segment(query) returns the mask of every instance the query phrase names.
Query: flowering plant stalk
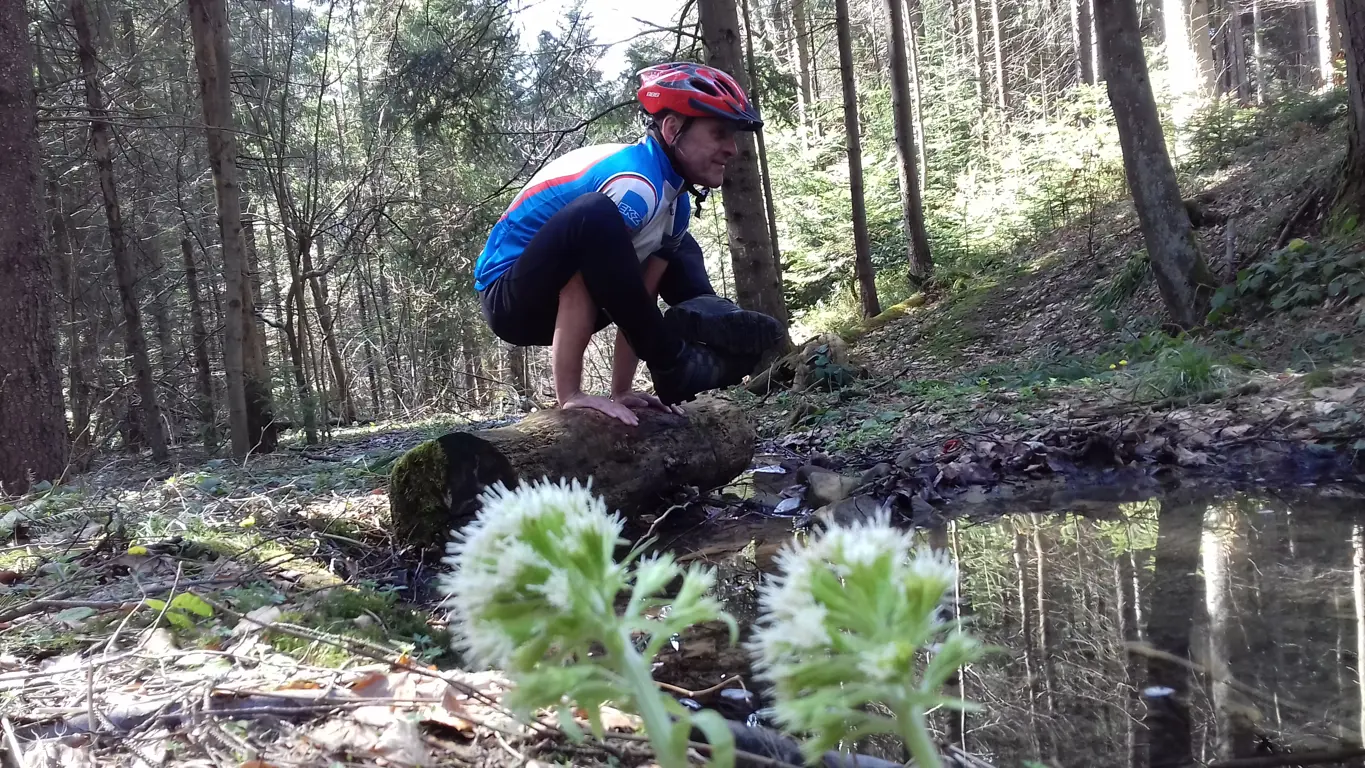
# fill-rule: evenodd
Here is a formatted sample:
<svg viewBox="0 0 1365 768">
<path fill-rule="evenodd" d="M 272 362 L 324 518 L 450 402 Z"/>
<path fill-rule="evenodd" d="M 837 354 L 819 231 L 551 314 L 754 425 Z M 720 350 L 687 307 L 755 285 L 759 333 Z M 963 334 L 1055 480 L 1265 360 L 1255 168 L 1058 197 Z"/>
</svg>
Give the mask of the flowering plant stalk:
<svg viewBox="0 0 1365 768">
<path fill-rule="evenodd" d="M 734 736 L 716 712 L 691 713 L 659 690 L 650 673 L 650 662 L 672 636 L 701 621 L 724 620 L 736 634 L 734 622 L 708 593 L 715 582 L 714 572 L 696 566 L 684 572 L 669 554 L 641 560 L 639 547 L 619 564 L 614 557 L 623 524 L 587 486 L 545 480 L 510 490 L 500 484 L 482 494 L 479 516 L 451 541 L 445 561 L 455 569 L 442 577 L 440 588 L 449 597 L 455 646 L 471 663 L 504 669 L 517 685 L 507 698 L 508 707 L 525 716 L 542 707 L 557 706 L 562 729 L 576 740 L 584 736 L 571 715 L 574 705 L 586 711 L 593 734 L 603 736 L 600 707 L 608 701 L 639 713 L 662 768 L 684 768 L 691 726 L 701 728 L 710 742 L 715 765 L 734 764 Z M 681 574 L 684 582 L 674 599 L 663 599 L 660 592 Z M 649 636 L 643 650 L 637 649 L 633 636 L 638 632 Z M 617 613 L 617 598 L 623 593 L 630 595 L 625 610 Z M 648 618 L 645 611 L 666 606 L 661 619 Z"/>
<path fill-rule="evenodd" d="M 944 554 L 915 548 L 909 535 L 892 527 L 885 511 L 873 520 L 846 526 L 833 523 L 816 541 L 786 547 L 777 558 L 781 573 L 762 588 L 760 624 L 749 644 L 761 677 L 773 685 L 776 719 L 786 730 L 811 733 L 803 746 L 812 760 L 825 751 L 873 733 L 892 733 L 901 737 L 918 768 L 938 768 L 942 765 L 928 728 L 926 714 L 932 708 L 973 709 L 971 704 L 940 693 L 955 670 L 979 657 L 982 648 L 976 640 L 960 631 L 957 622 L 940 620 L 938 609 L 944 594 L 954 584 L 955 568 Z M 927 651 L 929 659 L 917 675 L 917 655 Z M 893 714 L 889 717 L 867 707 L 878 702 Z"/>
</svg>

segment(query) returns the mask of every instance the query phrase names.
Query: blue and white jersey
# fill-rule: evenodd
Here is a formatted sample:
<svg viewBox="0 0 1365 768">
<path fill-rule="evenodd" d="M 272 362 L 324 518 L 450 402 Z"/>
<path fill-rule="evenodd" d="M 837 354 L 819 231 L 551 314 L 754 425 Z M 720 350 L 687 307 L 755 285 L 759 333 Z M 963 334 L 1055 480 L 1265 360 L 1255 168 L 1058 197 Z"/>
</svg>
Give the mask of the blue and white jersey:
<svg viewBox="0 0 1365 768">
<path fill-rule="evenodd" d="M 583 194 L 603 192 L 614 201 L 632 235 L 632 242 L 641 262 L 656 252 L 677 247 L 687 229 L 690 212 L 690 199 L 683 193 L 684 180 L 678 175 L 656 139 L 648 136 L 635 145 L 610 144 L 587 147 L 572 151 L 549 163 L 528 182 L 493 229 L 475 265 L 475 289 L 483 291 L 509 269 L 542 226 L 559 210 Z"/>
</svg>

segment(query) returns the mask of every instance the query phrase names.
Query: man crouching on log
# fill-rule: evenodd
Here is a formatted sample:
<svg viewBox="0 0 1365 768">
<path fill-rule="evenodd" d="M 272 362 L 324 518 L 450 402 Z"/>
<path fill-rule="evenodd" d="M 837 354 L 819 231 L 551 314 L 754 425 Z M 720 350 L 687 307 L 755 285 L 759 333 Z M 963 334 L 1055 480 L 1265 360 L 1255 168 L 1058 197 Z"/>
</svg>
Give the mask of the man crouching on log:
<svg viewBox="0 0 1365 768">
<path fill-rule="evenodd" d="M 735 131 L 760 129 L 763 121 L 737 82 L 721 70 L 690 63 L 668 63 L 642 70 L 638 98 L 649 122 L 646 136 L 635 145 L 608 144 L 578 149 L 551 162 L 522 189 L 493 230 L 475 266 L 475 284 L 486 320 L 497 337 L 517 346 L 552 346 L 552 375 L 560 407 L 594 409 L 634 426 L 639 422 L 631 408 L 653 407 L 681 412 L 677 405 L 705 391 L 737 384 L 786 333 L 781 323 L 768 315 L 743 310 L 715 294 L 705 270 L 700 246 L 688 232 L 691 204 L 687 192 L 704 199 L 698 188 L 720 187 L 726 165 L 737 153 Z M 614 321 L 618 328 L 610 397 L 591 395 L 582 391 L 583 356 L 592 335 Z M 657 396 L 631 390 L 639 359 L 647 364 Z M 667 315 L 659 312 L 657 297 L 669 305 Z"/>
</svg>

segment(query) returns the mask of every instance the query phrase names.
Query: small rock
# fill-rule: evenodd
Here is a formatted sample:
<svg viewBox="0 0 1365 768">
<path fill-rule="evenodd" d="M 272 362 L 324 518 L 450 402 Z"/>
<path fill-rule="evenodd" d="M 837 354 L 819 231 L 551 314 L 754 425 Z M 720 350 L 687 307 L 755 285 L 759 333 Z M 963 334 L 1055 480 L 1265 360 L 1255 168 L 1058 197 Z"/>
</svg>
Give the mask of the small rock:
<svg viewBox="0 0 1365 768">
<path fill-rule="evenodd" d="M 893 471 L 893 466 L 888 463 L 882 462 L 870 468 L 863 473 L 860 478 L 860 484 L 865 484 L 891 475 Z"/>
<path fill-rule="evenodd" d="M 808 488 L 806 495 L 807 503 L 811 506 L 816 507 L 834 504 L 845 499 L 862 484 L 860 478 L 846 477 L 834 472 L 817 467 L 807 466 L 802 471 Z"/>
<path fill-rule="evenodd" d="M 1209 459 L 1206 453 L 1192 451 L 1179 445 L 1176 449 L 1177 463 L 1183 467 L 1205 466 L 1209 463 Z"/>
<path fill-rule="evenodd" d="M 366 614 L 361 614 L 352 620 L 353 624 L 359 629 L 366 629 L 374 625 L 375 621 L 374 618 Z"/>
<path fill-rule="evenodd" d="M 906 470 L 913 470 L 918 466 L 917 453 L 913 448 L 902 452 L 895 458 L 895 465 L 901 469 Z"/>
<path fill-rule="evenodd" d="M 826 519 L 836 524 L 843 525 L 849 525 L 872 519 L 883 506 L 877 498 L 866 495 L 861 495 L 856 497 L 844 499 L 836 503 L 825 505 L 816 511 L 816 518 Z"/>
</svg>

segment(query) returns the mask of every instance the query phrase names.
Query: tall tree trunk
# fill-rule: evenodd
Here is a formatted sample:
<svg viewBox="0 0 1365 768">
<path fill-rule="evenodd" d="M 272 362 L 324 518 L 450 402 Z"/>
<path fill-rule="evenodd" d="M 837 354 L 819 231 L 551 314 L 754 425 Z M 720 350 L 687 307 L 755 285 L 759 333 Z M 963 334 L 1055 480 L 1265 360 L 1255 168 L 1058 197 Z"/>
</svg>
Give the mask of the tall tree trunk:
<svg viewBox="0 0 1365 768">
<path fill-rule="evenodd" d="M 1094 85 L 1095 75 L 1093 65 L 1093 23 L 1089 0 L 1071 0 L 1072 42 L 1075 50 L 1077 83 Z"/>
<path fill-rule="evenodd" d="M 903 226 L 907 236 L 909 272 L 912 283 L 923 284 L 931 277 L 933 265 L 925 227 L 915 135 L 907 56 L 908 47 L 905 31 L 902 0 L 887 0 L 885 5 L 890 21 L 890 45 L 892 97 L 894 128 L 903 216 Z"/>
<path fill-rule="evenodd" d="M 1210 23 L 1210 0 L 1189 0 L 1188 26 L 1196 70 L 1198 90 L 1200 95 L 1209 95 L 1215 92 L 1216 84 L 1216 71 L 1212 47 Z"/>
<path fill-rule="evenodd" d="M 1263 35 L 1264 29 L 1261 6 L 1262 0 L 1250 0 L 1253 14 L 1253 49 L 1252 58 L 1255 76 L 1256 98 L 1257 105 L 1264 105 L 1269 99 L 1268 85 L 1264 57 Z"/>
<path fill-rule="evenodd" d="M 1329 88 L 1333 85 L 1334 67 L 1333 63 L 1335 55 L 1334 42 L 1336 21 L 1333 7 L 1335 0 L 1315 0 L 1315 11 L 1317 42 L 1317 68 L 1320 87 Z"/>
<path fill-rule="evenodd" d="M 787 324 L 788 320 L 778 266 L 771 247 L 765 212 L 754 136 L 747 131 L 737 135 L 738 154 L 727 167 L 722 188 L 738 302 L 744 308 L 765 313 Z M 739 42 L 738 19 L 734 0 L 699 0 L 698 7 L 710 64 L 734 76 L 746 91 L 753 90 L 745 71 Z"/>
<path fill-rule="evenodd" d="M 1231 62 L 1231 74 L 1233 89 L 1239 102 L 1244 105 L 1251 102 L 1251 90 L 1247 67 L 1247 55 L 1245 41 L 1245 31 L 1243 25 L 1241 0 L 1227 0 L 1228 16 L 1228 35 L 1230 43 L 1229 55 Z"/>
<path fill-rule="evenodd" d="M 974 82 L 978 106 L 983 108 L 987 102 L 985 92 L 987 79 L 985 65 L 985 31 L 980 6 L 981 0 L 966 0 L 969 4 L 970 20 L 970 31 L 975 78 Z"/>
<path fill-rule="evenodd" d="M 1003 29 L 1001 19 L 1001 0 L 988 0 L 990 5 L 994 60 L 994 75 L 997 107 L 1003 112 L 1008 111 L 1009 107 L 1009 91 L 1005 73 L 1004 56 Z"/>
<path fill-rule="evenodd" d="M 379 291 L 376 311 L 385 362 L 390 378 L 392 396 L 395 410 L 401 412 L 405 407 L 403 403 L 404 389 L 400 366 L 402 346 L 399 339 L 387 329 L 392 329 L 392 307 L 384 257 L 381 252 L 379 259 Z"/>
<path fill-rule="evenodd" d="M 803 147 L 808 139 L 807 133 L 815 123 L 814 106 L 814 97 L 812 89 L 812 73 L 811 40 L 805 5 L 805 0 L 792 0 L 792 13 L 795 30 L 797 53 L 799 68 L 799 80 L 798 107 Z"/>
<path fill-rule="evenodd" d="M 1208 619 L 1208 663 L 1217 734 L 1214 756 L 1221 761 L 1253 756 L 1255 731 L 1246 714 L 1249 708 L 1244 696 L 1229 682 L 1233 677 L 1231 665 L 1234 633 L 1242 623 L 1237 613 L 1238 601 L 1235 594 L 1239 580 L 1235 574 L 1245 559 L 1245 535 L 1241 529 L 1238 509 L 1234 505 L 1210 504 L 1205 511 L 1201 543 L 1201 553 L 1205 603 Z"/>
<path fill-rule="evenodd" d="M 242 458 L 254 451 L 269 451 L 275 448 L 275 432 L 267 382 L 255 377 L 260 369 L 255 349 L 253 312 L 247 263 L 242 234 L 242 211 L 237 171 L 236 146 L 229 93 L 230 61 L 225 0 L 187 0 L 188 4 L 210 164 L 215 184 L 225 287 L 225 308 L 223 344 L 231 446 L 234 457 Z"/>
<path fill-rule="evenodd" d="M 1294 28 L 1296 48 L 1296 63 L 1295 70 L 1300 88 L 1310 88 L 1317 84 L 1318 69 L 1316 61 L 1317 52 L 1312 43 L 1313 26 L 1309 6 L 1312 0 L 1295 0 L 1295 4 L 1292 8 L 1292 20 Z"/>
<path fill-rule="evenodd" d="M 72 240 L 73 227 L 65 198 L 56 180 L 50 175 L 46 181 L 52 245 L 56 252 L 55 264 L 59 266 L 61 284 L 58 288 L 67 301 L 66 334 L 69 389 L 69 404 L 72 416 L 70 433 L 73 451 L 77 465 L 82 464 L 91 441 L 90 427 L 91 399 L 86 366 L 88 359 L 84 353 L 92 342 L 88 312 L 81 309 L 89 303 L 84 295 L 81 271 L 76 264 Z"/>
<path fill-rule="evenodd" d="M 1350 125 L 1347 154 L 1342 186 L 1335 206 L 1343 217 L 1354 217 L 1358 224 L 1365 216 L 1365 6 L 1357 2 L 1343 3 L 1342 28 L 1346 74 L 1349 96 Z"/>
<path fill-rule="evenodd" d="M 872 317 L 881 313 L 871 256 L 870 238 L 867 227 L 857 90 L 854 76 L 855 62 L 853 56 L 849 12 L 847 0 L 836 0 L 836 19 L 843 98 L 843 106 L 850 179 L 850 190 L 855 248 L 855 268 L 863 318 Z"/>
<path fill-rule="evenodd" d="M 760 130 L 756 134 L 759 163 L 762 181 L 765 211 L 769 232 L 773 262 L 777 272 L 779 284 L 781 280 L 781 259 L 774 201 L 764 133 Z M 758 88 L 753 43 L 753 37 L 748 0 L 741 0 L 745 30 L 747 74 L 750 85 L 749 96 L 755 108 L 761 110 L 760 96 Z"/>
<path fill-rule="evenodd" d="M 1158 287 L 1173 321 L 1183 327 L 1193 327 L 1204 319 L 1206 302 L 1199 288 L 1216 284 L 1196 244 L 1164 139 L 1137 24 L 1136 8 L 1133 0 L 1097 0 L 1095 5 L 1101 38 L 1108 94 L 1117 122 L 1128 183 L 1134 199 Z"/>
<path fill-rule="evenodd" d="M 0 494 L 22 494 L 30 488 L 30 479 L 57 481 L 63 473 L 70 453 L 62 397 L 62 379 L 58 363 L 54 321 L 52 264 L 44 247 L 39 205 L 39 149 L 35 117 L 34 60 L 29 38 L 26 5 L 21 2 L 0 3 L 0 306 L 5 307 L 5 320 L 0 323 Z"/>
<path fill-rule="evenodd" d="M 96 55 L 87 11 L 83 0 L 71 0 L 71 10 L 83 74 L 86 103 L 91 119 L 91 136 L 95 160 L 100 182 L 110 239 L 110 247 L 122 304 L 126 351 L 131 360 L 141 406 L 140 410 L 142 431 L 149 443 L 154 461 L 164 461 L 169 457 L 166 439 L 156 395 L 156 385 L 148 353 L 137 294 L 138 275 L 125 239 L 124 225 L 113 173 L 112 131 L 99 84 Z"/>
<path fill-rule="evenodd" d="M 290 284 L 286 299 L 286 333 L 290 353 L 291 367 L 301 415 L 305 430 L 305 441 L 310 445 L 318 442 L 316 405 L 306 370 L 306 341 L 307 313 L 299 254 L 308 252 L 312 246 L 306 238 L 293 242 L 286 229 L 286 241 L 289 252 Z"/>
<path fill-rule="evenodd" d="M 1179 504 L 1163 504 L 1158 517 L 1156 550 L 1149 605 L 1154 607 L 1147 619 L 1147 641 L 1156 650 L 1174 657 L 1152 655 L 1147 657 L 1147 677 L 1143 690 L 1147 708 L 1144 718 L 1150 768 L 1178 768 L 1193 764 L 1190 703 L 1191 687 L 1189 669 L 1178 661 L 1190 658 L 1190 639 L 1197 594 L 1196 577 L 1198 566 L 1199 509 Z M 1114 0 L 1096 0 L 1097 17 L 1102 19 L 1106 13 L 1101 8 L 1109 6 Z"/>
<path fill-rule="evenodd" d="M 927 183 L 927 157 L 922 104 L 923 88 L 922 70 L 920 64 L 920 42 L 923 31 L 923 17 L 921 0 L 905 0 L 909 16 L 907 20 L 907 35 L 909 39 L 909 58 L 911 81 L 912 120 L 917 158 L 918 184 L 921 191 Z"/>
<path fill-rule="evenodd" d="M 382 385 L 377 373 L 374 345 L 371 338 L 371 325 L 367 310 L 366 293 L 366 286 L 363 280 L 357 279 L 356 288 L 364 348 L 367 381 L 371 397 L 372 419 L 381 419 L 382 409 L 381 405 L 383 398 Z"/>
<path fill-rule="evenodd" d="M 194 249 L 190 239 L 184 236 L 180 242 L 191 316 L 193 357 L 195 362 L 197 389 L 196 402 L 201 429 L 201 434 L 205 447 L 211 451 L 218 447 L 219 437 L 216 429 L 212 374 L 208 351 L 208 335 L 205 324 L 194 256 Z"/>
<path fill-rule="evenodd" d="M 328 299 L 323 276 L 315 276 L 308 280 L 314 301 L 316 312 L 323 335 L 323 340 L 329 360 L 333 379 L 337 390 L 338 404 L 343 422 L 347 424 L 356 422 L 356 411 L 349 385 L 349 379 L 339 349 L 334 326 L 334 321 Z M 319 263 L 325 264 L 322 241 L 318 241 L 317 246 Z M 306 253 L 304 266 L 305 272 L 313 272 L 313 267 L 308 263 Z"/>
</svg>

